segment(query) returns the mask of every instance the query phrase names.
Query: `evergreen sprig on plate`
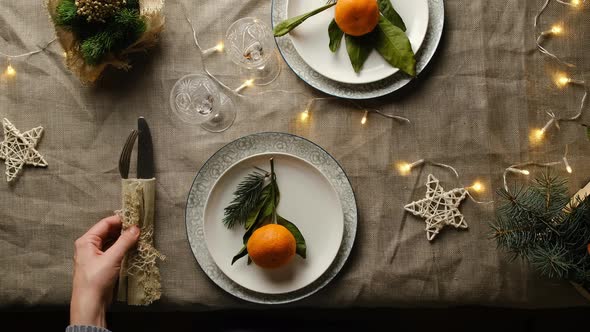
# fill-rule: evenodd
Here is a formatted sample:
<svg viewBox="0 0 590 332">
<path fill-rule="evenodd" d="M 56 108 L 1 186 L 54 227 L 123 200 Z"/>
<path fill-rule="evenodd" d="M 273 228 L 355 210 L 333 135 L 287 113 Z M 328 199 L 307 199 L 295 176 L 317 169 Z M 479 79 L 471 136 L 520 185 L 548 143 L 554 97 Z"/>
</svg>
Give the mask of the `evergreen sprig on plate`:
<svg viewBox="0 0 590 332">
<path fill-rule="evenodd" d="M 502 199 L 501 205 L 497 210 L 496 221 L 491 225 L 492 231 L 492 237 L 496 240 L 498 247 L 504 249 L 513 254 L 513 258 L 521 258 L 526 260 L 538 271 L 547 277 L 563 279 L 581 284 L 588 290 L 590 283 L 590 257 L 587 246 L 590 242 L 590 200 L 586 197 L 578 197 L 572 200 L 569 196 L 565 180 L 548 173 L 537 178 L 533 186 L 526 188 L 517 188 L 510 191 L 500 190 L 499 194 Z"/>
<path fill-rule="evenodd" d="M 332 52 L 336 52 L 340 47 L 342 39 L 344 38 L 348 55 L 352 66 L 355 72 L 360 72 L 365 62 L 374 48 L 391 66 L 399 69 L 412 77 L 416 77 L 416 59 L 409 40 L 405 32 L 406 28 L 405 24 L 401 16 L 397 13 L 389 0 L 377 0 L 380 14 L 379 21 L 377 25 L 372 32 L 361 36 L 351 36 L 344 33 L 333 18 L 328 27 L 328 34 L 330 39 L 328 47 Z M 335 5 L 338 2 L 333 2 L 315 10 L 283 21 L 276 25 L 274 29 L 274 35 L 277 37 L 284 35 L 298 26 L 310 17 L 319 13 Z"/>
<path fill-rule="evenodd" d="M 304 237 L 296 225 L 281 216 L 277 212 L 277 208 L 280 201 L 280 193 L 276 178 L 276 174 L 274 170 L 274 159 L 270 158 L 271 171 L 266 173 L 254 172 L 250 173 L 238 186 L 234 193 L 234 197 L 230 204 L 225 208 L 223 222 L 227 228 L 233 228 L 236 224 L 243 225 L 246 231 L 242 238 L 243 246 L 240 250 L 233 258 L 231 264 L 248 254 L 247 247 L 248 240 L 255 230 L 269 223 L 275 223 L 283 226 L 294 236 L 296 243 L 296 254 L 306 259 L 306 245 Z"/>
</svg>

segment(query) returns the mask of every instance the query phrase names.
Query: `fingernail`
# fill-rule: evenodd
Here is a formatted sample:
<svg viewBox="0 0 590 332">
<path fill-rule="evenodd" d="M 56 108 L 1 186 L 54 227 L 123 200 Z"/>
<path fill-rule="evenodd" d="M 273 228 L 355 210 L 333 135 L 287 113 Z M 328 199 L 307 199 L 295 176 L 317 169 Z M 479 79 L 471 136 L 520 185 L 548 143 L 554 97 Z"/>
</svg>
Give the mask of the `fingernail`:
<svg viewBox="0 0 590 332">
<path fill-rule="evenodd" d="M 138 227 L 134 225 L 129 228 L 129 232 L 133 235 L 136 236 L 138 235 L 140 231 Z"/>
</svg>

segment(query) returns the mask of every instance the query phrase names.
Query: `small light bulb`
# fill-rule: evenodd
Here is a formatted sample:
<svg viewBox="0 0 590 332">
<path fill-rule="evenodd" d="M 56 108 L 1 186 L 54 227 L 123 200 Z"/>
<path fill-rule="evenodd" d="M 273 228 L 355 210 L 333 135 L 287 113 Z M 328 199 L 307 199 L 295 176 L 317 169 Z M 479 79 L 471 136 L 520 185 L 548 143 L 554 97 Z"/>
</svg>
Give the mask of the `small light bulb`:
<svg viewBox="0 0 590 332">
<path fill-rule="evenodd" d="M 532 139 L 535 141 L 539 142 L 540 141 L 544 138 L 545 130 L 541 129 L 534 129 L 531 134 Z"/>
<path fill-rule="evenodd" d="M 363 125 L 366 124 L 368 115 L 368 111 L 365 111 L 363 116 L 361 120 L 361 124 Z"/>
<path fill-rule="evenodd" d="M 559 74 L 556 78 L 556 83 L 559 87 L 563 87 L 570 83 L 571 81 L 571 79 L 570 78 L 563 74 Z"/>
<path fill-rule="evenodd" d="M 564 164 L 566 168 L 566 171 L 571 174 L 573 171 L 572 167 L 570 165 L 566 156 L 564 156 L 563 159 Z"/>
<path fill-rule="evenodd" d="M 399 171 L 402 175 L 407 175 L 411 170 L 411 165 L 407 163 L 404 162 L 397 165 L 397 167 Z"/>
<path fill-rule="evenodd" d="M 220 52 L 222 52 L 224 49 L 224 44 L 223 42 L 219 42 L 215 47 L 216 50 Z"/>
<path fill-rule="evenodd" d="M 16 71 L 12 65 L 10 64 L 9 63 L 5 71 L 4 72 L 5 75 L 9 77 L 13 77 L 16 76 Z"/>
<path fill-rule="evenodd" d="M 301 112 L 300 117 L 301 121 L 306 121 L 309 117 L 309 110 L 306 109 L 305 111 Z"/>
<path fill-rule="evenodd" d="M 581 1 L 579 0 L 571 0 L 571 5 L 573 5 L 575 7 L 579 7 L 581 5 Z"/>
<path fill-rule="evenodd" d="M 529 175 L 531 173 L 528 170 L 524 169 L 512 168 L 514 167 L 510 167 L 506 170 L 509 171 L 525 175 Z"/>
<path fill-rule="evenodd" d="M 563 31 L 563 29 L 561 25 L 554 25 L 553 27 L 552 25 L 550 32 L 555 35 L 560 35 Z"/>
<path fill-rule="evenodd" d="M 424 159 L 420 159 L 420 160 L 414 162 L 410 164 L 406 162 L 401 162 L 396 164 L 396 166 L 401 175 L 405 175 L 409 174 L 409 173 L 413 167 L 418 166 L 424 164 L 425 160 Z"/>
<path fill-rule="evenodd" d="M 244 89 L 253 85 L 254 79 L 249 79 L 244 82 L 244 83 L 234 90 L 235 93 L 239 93 Z"/>
<path fill-rule="evenodd" d="M 473 191 L 477 192 L 481 192 L 485 190 L 485 187 L 481 182 L 477 181 L 473 183 L 473 185 L 469 188 L 473 189 Z"/>
</svg>

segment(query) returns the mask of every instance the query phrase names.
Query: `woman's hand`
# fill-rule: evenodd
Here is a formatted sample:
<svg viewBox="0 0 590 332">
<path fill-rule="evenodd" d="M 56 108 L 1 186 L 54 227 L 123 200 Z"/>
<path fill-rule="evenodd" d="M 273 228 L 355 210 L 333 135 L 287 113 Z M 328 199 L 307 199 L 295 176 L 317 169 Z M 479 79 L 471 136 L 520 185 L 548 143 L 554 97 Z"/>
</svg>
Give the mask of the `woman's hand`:
<svg viewBox="0 0 590 332">
<path fill-rule="evenodd" d="M 70 312 L 70 325 L 88 325 L 106 327 L 105 314 L 108 307 L 112 300 L 115 284 L 118 278 L 123 258 L 127 251 L 137 243 L 140 231 L 138 227 L 133 226 L 121 233 L 121 222 L 119 216 L 111 216 L 100 221 L 85 234 L 75 241 L 74 268 L 73 285 Z"/>
</svg>

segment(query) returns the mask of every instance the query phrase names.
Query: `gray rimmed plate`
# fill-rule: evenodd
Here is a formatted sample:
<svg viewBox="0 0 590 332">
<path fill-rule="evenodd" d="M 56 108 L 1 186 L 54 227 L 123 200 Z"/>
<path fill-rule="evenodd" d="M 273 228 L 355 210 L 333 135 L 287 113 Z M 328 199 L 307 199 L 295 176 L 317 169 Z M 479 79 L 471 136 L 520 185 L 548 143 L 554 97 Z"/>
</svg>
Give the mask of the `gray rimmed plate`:
<svg viewBox="0 0 590 332">
<path fill-rule="evenodd" d="M 198 172 L 189 193 L 186 210 L 186 223 L 188 239 L 194 255 L 202 269 L 214 283 L 234 296 L 251 302 L 267 304 L 276 304 L 292 302 L 311 295 L 325 286 L 336 276 L 346 261 L 352 248 L 356 232 L 357 220 L 357 210 L 355 198 L 349 180 L 337 161 L 319 146 L 306 139 L 286 133 L 259 133 L 240 138 L 226 145 L 213 155 Z M 301 223 L 300 228 L 308 242 L 308 259 L 303 260 L 296 256 L 296 262 L 289 264 L 298 268 L 294 271 L 274 271 L 267 273 L 252 265 L 246 267 L 244 258 L 230 267 L 230 260 L 235 250 L 230 246 L 239 245 L 239 239 L 244 231 L 223 229 L 220 225 L 221 204 L 219 197 L 226 196 L 229 187 L 233 192 L 239 174 L 243 174 L 250 163 L 261 163 L 266 156 L 277 155 L 277 175 L 280 187 L 285 186 L 286 195 L 293 193 L 293 199 L 289 199 L 279 205 L 279 214 L 283 205 L 285 214 L 292 213 L 293 222 Z M 326 198 L 334 192 L 332 205 L 337 205 L 331 209 L 344 220 L 328 223 L 326 227 L 339 227 L 341 232 L 334 240 L 336 247 L 333 255 L 323 256 L 312 252 L 310 247 L 327 245 L 331 242 L 314 240 L 315 234 L 309 232 L 318 229 L 309 226 L 309 222 L 297 215 L 301 209 L 296 208 L 296 197 L 303 197 L 295 188 L 289 188 L 289 182 L 302 184 L 300 189 L 317 184 L 326 188 Z M 289 180 L 299 170 L 306 173 L 297 181 Z M 318 179 L 303 186 L 306 177 Z M 227 242 L 227 247 L 214 242 L 220 239 Z M 282 181 L 279 171 L 286 175 Z M 220 210 L 212 214 L 216 217 L 211 218 L 212 210 Z M 294 279 L 284 278 L 288 275 L 292 275 Z M 225 194 L 219 194 L 219 190 L 225 190 Z M 322 248 L 314 248 L 324 252 Z M 244 273 L 249 273 L 245 279 Z M 325 234 L 326 230 L 319 232 Z"/>
<path fill-rule="evenodd" d="M 275 38 L 279 50 L 285 61 L 292 70 L 296 74 L 309 85 L 323 92 L 333 96 L 351 99 L 366 99 L 380 97 L 396 91 L 409 83 L 413 79 L 400 71 L 384 79 L 375 82 L 360 84 L 350 84 L 334 81 L 320 74 L 309 66 L 297 52 L 288 33 L 284 36 Z M 444 23 L 444 5 L 443 0 L 428 0 L 429 21 L 425 37 L 421 47 L 416 55 L 417 61 L 417 70 L 418 76 L 427 65 L 434 55 L 442 35 Z M 273 27 L 280 22 L 287 18 L 288 0 L 272 0 L 271 18 Z"/>
</svg>

